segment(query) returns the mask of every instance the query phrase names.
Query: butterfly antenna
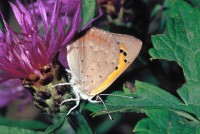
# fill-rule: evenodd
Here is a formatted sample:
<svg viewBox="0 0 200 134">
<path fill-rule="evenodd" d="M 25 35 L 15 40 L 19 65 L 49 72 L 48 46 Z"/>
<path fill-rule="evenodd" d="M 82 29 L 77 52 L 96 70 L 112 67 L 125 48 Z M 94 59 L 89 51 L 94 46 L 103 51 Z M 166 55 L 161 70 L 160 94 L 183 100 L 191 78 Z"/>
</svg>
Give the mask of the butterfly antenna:
<svg viewBox="0 0 200 134">
<path fill-rule="evenodd" d="M 134 99 L 136 97 L 122 95 L 112 94 L 98 94 L 101 96 L 108 96 L 121 97 L 125 98 Z"/>
<path fill-rule="evenodd" d="M 108 110 L 104 102 L 101 97 L 97 95 L 97 98 L 101 101 L 104 106 L 105 110 L 108 111 Z M 108 115 L 110 119 L 110 120 L 114 120 L 113 119 L 109 113 Z"/>
</svg>

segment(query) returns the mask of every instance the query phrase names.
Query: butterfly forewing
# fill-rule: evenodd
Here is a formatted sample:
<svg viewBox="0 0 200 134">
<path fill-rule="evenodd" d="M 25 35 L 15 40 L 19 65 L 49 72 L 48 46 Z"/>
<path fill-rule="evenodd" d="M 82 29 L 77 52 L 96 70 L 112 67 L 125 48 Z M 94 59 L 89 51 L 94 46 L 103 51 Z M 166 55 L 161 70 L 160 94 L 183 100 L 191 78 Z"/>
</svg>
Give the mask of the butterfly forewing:
<svg viewBox="0 0 200 134">
<path fill-rule="evenodd" d="M 110 33 L 94 28 L 92 28 L 83 36 L 77 40 L 73 43 L 69 45 L 68 50 L 68 54 L 67 56 L 69 67 L 71 71 L 73 79 L 75 79 L 75 84 L 77 81 L 78 85 L 80 81 L 81 85 L 81 90 L 89 95 L 92 91 L 98 88 L 108 77 L 115 69 L 117 67 L 119 60 L 119 47 L 116 40 Z"/>
</svg>

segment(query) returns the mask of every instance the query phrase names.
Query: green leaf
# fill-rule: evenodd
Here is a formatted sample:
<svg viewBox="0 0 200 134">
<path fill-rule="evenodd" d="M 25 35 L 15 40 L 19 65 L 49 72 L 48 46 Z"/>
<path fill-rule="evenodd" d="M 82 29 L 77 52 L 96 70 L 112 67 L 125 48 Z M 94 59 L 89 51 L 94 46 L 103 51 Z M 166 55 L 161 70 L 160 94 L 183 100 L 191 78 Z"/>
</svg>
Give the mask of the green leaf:
<svg viewBox="0 0 200 134">
<path fill-rule="evenodd" d="M 31 129 L 35 130 L 34 129 L 36 130 L 41 129 L 39 130 L 47 128 L 48 126 L 47 124 L 37 121 L 25 121 L 11 120 L 6 118 L 0 117 L 0 125 L 6 126 L 23 128 L 27 129 Z"/>
<path fill-rule="evenodd" d="M 95 130 L 96 133 L 99 134 L 103 134 L 108 133 L 108 131 L 120 122 L 122 118 L 122 115 L 120 114 L 114 114 L 116 115 L 112 115 L 112 116 L 114 120 L 115 121 L 112 121 L 108 118 L 101 123 L 102 124 L 99 124 Z"/>
<path fill-rule="evenodd" d="M 200 125 L 194 122 L 186 120 L 185 118 L 181 117 L 174 113 L 166 110 L 160 110 L 151 109 L 147 110 L 146 109 L 146 113 L 149 118 L 142 119 L 135 127 L 133 131 L 133 132 L 138 133 L 142 133 L 142 134 L 146 133 L 151 134 L 168 134 L 166 133 L 175 134 L 187 134 L 191 133 L 195 134 L 200 133 Z"/>
<path fill-rule="evenodd" d="M 64 123 L 66 118 L 66 114 L 63 114 L 60 118 L 58 122 L 48 127 L 45 131 L 46 134 L 50 134 L 53 133 L 62 127 Z"/>
<path fill-rule="evenodd" d="M 178 93 L 181 97 L 185 104 L 187 111 L 193 114 L 198 118 L 200 119 L 200 95 L 199 97 L 200 93 L 200 84 L 199 82 L 189 81 L 187 83 L 183 85 L 181 89 L 178 90 Z"/>
<path fill-rule="evenodd" d="M 157 20 L 162 14 L 162 18 L 160 18 L 160 20 L 159 25 L 157 29 L 160 31 L 163 31 L 165 29 L 166 23 L 170 15 L 171 9 L 173 6 L 177 1 L 178 0 L 164 0 L 164 3 L 162 5 L 158 4 L 155 6 L 151 13 L 151 17 L 155 19 L 152 21 L 152 25 L 152 26 L 150 27 L 154 27 L 157 25 L 153 25 L 155 23 L 159 20 Z"/>
<path fill-rule="evenodd" d="M 24 129 L 12 127 L 0 126 L 0 133 L 3 134 L 43 134 L 43 132 L 38 132 Z"/>
<path fill-rule="evenodd" d="M 169 19 L 167 24 L 168 32 L 162 35 L 157 35 L 152 37 L 152 40 L 154 48 L 150 50 L 150 54 L 153 58 L 164 59 L 171 61 L 176 61 L 183 69 L 186 81 L 186 83 L 177 91 L 183 101 L 186 107 L 187 111 L 195 115 L 200 118 L 200 81 L 200 49 L 199 45 L 200 39 L 200 13 L 198 9 L 193 8 L 185 2 L 179 1 L 174 6 L 172 10 L 172 18 Z"/>
<path fill-rule="evenodd" d="M 174 1 L 170 0 L 164 0 L 164 2 L 162 12 L 163 10 L 162 15 L 160 26 L 160 30 L 164 30 L 164 29 L 166 25 L 166 23 L 171 13 L 171 9 L 177 1 L 178 0 L 172 0 Z"/>
<path fill-rule="evenodd" d="M 0 30 L 3 30 L 3 25 L 1 20 L 0 23 Z"/>
<path fill-rule="evenodd" d="M 92 130 L 87 121 L 82 114 L 78 111 L 75 111 L 68 116 L 67 117 L 67 118 L 69 122 L 72 126 L 76 132 L 78 134 L 93 134 Z"/>
<path fill-rule="evenodd" d="M 82 21 L 81 28 L 87 24 L 88 22 L 94 18 L 95 18 L 96 13 L 97 9 L 96 0 L 82 0 L 82 6 L 81 13 Z"/>
<path fill-rule="evenodd" d="M 51 134 L 57 132 L 61 133 L 65 133 L 67 131 L 63 132 L 65 130 L 62 130 L 56 131 L 61 128 L 65 122 L 66 116 L 67 118 L 72 126 L 76 132 L 78 134 L 93 134 L 91 129 L 86 120 L 81 113 L 77 111 L 73 111 L 70 115 L 63 114 L 60 116 L 61 115 L 55 116 L 59 118 L 58 122 L 50 126 L 46 129 L 44 133 L 47 134 Z"/>
<path fill-rule="evenodd" d="M 200 8 L 200 1 L 198 0 L 187 0 L 194 6 Z"/>
<path fill-rule="evenodd" d="M 169 19 L 168 24 L 167 22 L 168 33 L 167 33 L 163 35 L 157 35 L 152 37 L 152 40 L 154 48 L 149 50 L 150 55 L 155 58 L 166 59 L 166 60 L 175 61 L 183 68 L 186 79 L 187 80 L 191 80 L 198 81 L 200 78 L 200 62 L 198 61 L 199 57 L 199 52 L 200 46 L 199 48 L 200 32 L 200 15 L 198 10 L 193 8 L 184 2 L 178 2 L 174 5 L 173 12 L 176 13 L 173 18 Z"/>
<path fill-rule="evenodd" d="M 120 92 L 118 91 L 114 92 L 106 98 L 105 104 L 108 110 L 106 111 L 102 104 L 90 103 L 89 103 L 84 107 L 87 109 L 95 113 L 95 115 L 99 115 L 104 114 L 118 112 L 137 111 L 139 110 L 151 108 L 162 108 L 176 110 L 185 110 L 185 106 L 179 99 L 167 92 L 151 84 L 146 83 L 137 81 L 136 82 L 135 84 L 137 88 L 136 91 L 132 94 L 127 95 L 126 93 Z"/>
</svg>

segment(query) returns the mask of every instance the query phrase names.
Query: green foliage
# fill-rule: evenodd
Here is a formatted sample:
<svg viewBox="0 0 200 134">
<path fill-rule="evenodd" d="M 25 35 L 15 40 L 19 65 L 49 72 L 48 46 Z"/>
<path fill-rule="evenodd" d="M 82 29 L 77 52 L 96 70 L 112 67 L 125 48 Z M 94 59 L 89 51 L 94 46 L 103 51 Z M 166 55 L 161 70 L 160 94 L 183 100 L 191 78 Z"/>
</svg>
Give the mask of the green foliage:
<svg viewBox="0 0 200 134">
<path fill-rule="evenodd" d="M 93 134 L 93 133 L 90 126 L 89 125 L 87 121 L 82 114 L 78 111 L 74 111 L 69 114 L 71 115 L 62 114 L 64 115 L 60 116 L 57 122 L 58 123 L 55 123 L 47 128 L 44 133 L 47 134 L 51 134 L 55 132 L 58 132 L 58 131 L 63 125 L 66 119 L 67 118 L 71 126 L 73 127 L 74 131 L 76 131 L 77 134 Z M 59 132 L 61 133 L 63 132 L 61 131 Z"/>
<path fill-rule="evenodd" d="M 185 2 L 178 0 L 174 5 L 170 12 L 171 12 L 171 16 L 168 20 L 167 25 L 167 31 L 165 34 L 152 36 L 153 47 L 149 52 L 153 59 L 164 59 L 170 61 L 175 61 L 182 67 L 186 81 L 186 82 L 177 92 L 179 96 L 178 98 L 174 96 L 160 88 L 150 84 L 142 82 L 136 82 L 136 91 L 133 93 L 128 95 L 121 92 L 114 92 L 113 95 L 118 94 L 115 96 L 108 96 L 105 102 L 108 109 L 109 110 L 105 110 L 101 104 L 87 104 L 86 108 L 94 112 L 94 115 L 98 115 L 117 112 L 125 112 L 130 111 L 145 112 L 149 118 L 144 119 L 139 122 L 133 132 L 150 133 L 199 133 L 200 121 L 199 123 L 200 115 L 200 49 L 199 45 L 200 39 L 200 13 L 198 9 L 193 8 Z M 132 96 L 132 98 L 124 97 L 118 95 Z"/>
<path fill-rule="evenodd" d="M 0 30 L 3 30 L 3 25 L 1 20 L 0 23 Z"/>
<path fill-rule="evenodd" d="M 162 15 L 159 26 L 158 27 L 158 31 L 163 31 L 165 27 L 167 21 L 170 15 L 170 11 L 171 11 L 170 9 L 172 8 L 176 1 L 177 0 L 165 0 L 163 4 L 162 5 L 158 4 L 157 4 L 151 13 L 151 17 L 154 18 L 159 17 L 157 16 Z"/>
<path fill-rule="evenodd" d="M 46 134 L 50 134 L 56 131 L 62 127 L 64 123 L 66 118 L 66 114 L 64 114 L 59 118 L 58 122 L 48 127 L 45 131 Z"/>
<path fill-rule="evenodd" d="M 135 85 L 137 86 L 136 91 L 132 94 L 127 95 L 126 93 L 121 92 L 117 91 L 111 94 L 114 96 L 108 96 L 105 102 L 108 109 L 108 111 L 104 110 L 104 107 L 100 104 L 94 104 L 88 103 L 86 106 L 86 108 L 95 113 L 95 115 L 99 115 L 107 113 L 121 112 L 134 111 L 142 111 L 145 109 L 159 108 L 168 109 L 178 110 L 177 109 L 185 110 L 184 104 L 177 98 L 169 93 L 165 91 L 160 88 L 150 84 L 142 82 L 136 81 Z"/>
<path fill-rule="evenodd" d="M 192 5 L 196 7 L 200 7 L 200 1 L 198 0 L 188 0 Z"/>
<path fill-rule="evenodd" d="M 96 12 L 97 11 L 96 0 L 82 0 L 82 6 L 81 13 L 82 21 L 81 28 L 84 26 L 90 21 L 94 18 L 95 18 Z"/>
<path fill-rule="evenodd" d="M 133 131 L 134 132 L 140 133 L 157 134 L 163 134 L 168 133 L 173 134 L 177 134 L 182 133 L 180 134 L 197 133 L 195 134 L 200 133 L 200 128 L 199 124 L 195 123 L 190 123 L 189 121 L 182 117 L 178 116 L 174 113 L 166 110 L 156 109 L 148 109 L 150 110 L 146 110 L 146 114 L 150 117 L 148 118 L 142 119 L 135 127 Z"/>
<path fill-rule="evenodd" d="M 78 134 L 93 134 L 93 133 L 90 126 L 89 125 L 87 121 L 83 115 L 78 111 L 75 111 L 72 113 L 67 117 L 70 123 L 76 132 Z"/>
<path fill-rule="evenodd" d="M 0 130 L 1 134 L 43 134 L 43 132 L 38 132 L 24 129 L 13 127 L 0 126 Z"/>
<path fill-rule="evenodd" d="M 6 118 L 0 117 L 0 125 L 15 127 L 28 129 L 37 130 L 42 130 L 46 128 L 47 128 L 48 125 L 42 122 L 32 120 L 30 121 L 26 120 L 28 121 L 23 120 L 25 121 L 11 120 Z"/>
<path fill-rule="evenodd" d="M 122 118 L 122 115 L 120 114 L 114 114 L 113 116 L 112 114 L 112 119 L 113 117 L 114 121 L 112 121 L 107 117 L 105 121 L 98 125 L 98 126 L 95 130 L 96 133 L 99 134 L 105 134 L 112 128 L 116 125 L 117 125 L 118 121 L 119 123 Z"/>
<path fill-rule="evenodd" d="M 199 78 L 200 80 L 200 66 L 199 61 L 200 55 L 199 51 L 200 27 L 200 15 L 199 10 L 193 8 L 184 2 L 178 2 L 173 9 L 173 14 L 171 20 L 170 18 L 167 25 L 168 31 L 166 34 L 152 37 L 154 48 L 150 50 L 150 55 L 154 58 L 164 59 L 172 61 L 176 61 L 183 69 L 186 81 L 188 81 L 177 91 L 186 106 L 188 111 L 195 115 L 199 118 L 200 116 L 200 101 L 199 97 L 200 91 L 199 89 L 200 85 Z"/>
<path fill-rule="evenodd" d="M 151 21 L 155 23 L 149 27 L 156 27 L 157 33 L 158 31 L 160 32 L 164 30 L 165 30 L 166 26 L 165 26 L 167 21 L 171 14 L 173 14 L 173 11 L 170 9 L 172 9 L 174 5 L 178 0 L 164 0 L 163 4 L 156 4 L 154 8 L 151 13 L 151 18 L 155 20 L 153 20 Z M 200 5 L 200 1 L 198 0 L 186 0 L 194 7 L 198 7 L 199 9 Z M 155 25 L 155 24 L 159 24 L 160 25 Z"/>
</svg>

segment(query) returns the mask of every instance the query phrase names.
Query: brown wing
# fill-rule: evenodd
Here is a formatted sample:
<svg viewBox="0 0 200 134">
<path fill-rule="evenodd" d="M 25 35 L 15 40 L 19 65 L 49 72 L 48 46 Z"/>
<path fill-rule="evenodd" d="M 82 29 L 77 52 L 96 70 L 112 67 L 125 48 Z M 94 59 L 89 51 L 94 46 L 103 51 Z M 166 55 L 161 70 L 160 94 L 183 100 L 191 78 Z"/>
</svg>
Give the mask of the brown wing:
<svg viewBox="0 0 200 134">
<path fill-rule="evenodd" d="M 112 33 L 112 38 L 116 38 L 115 39 L 118 43 L 119 48 L 114 51 L 120 51 L 120 54 L 118 56 L 119 61 L 117 67 L 107 78 L 97 89 L 93 89 L 90 95 L 95 95 L 101 92 L 107 88 L 123 73 L 127 68 L 135 59 L 139 53 L 141 49 L 142 45 L 142 42 L 138 39 L 132 36 L 128 35 L 116 34 Z M 118 44 L 112 44 L 116 46 Z"/>
<path fill-rule="evenodd" d="M 128 64 L 127 64 L 126 68 L 123 69 L 123 71 L 126 70 L 126 69 L 135 59 L 138 55 L 141 49 L 142 45 L 142 44 L 141 40 L 138 39 L 133 36 L 122 34 L 118 34 L 112 33 L 112 34 L 114 37 L 120 44 L 125 46 L 125 47 L 124 53 L 126 53 L 125 59 L 126 59 Z"/>
<path fill-rule="evenodd" d="M 99 29 L 93 28 L 92 28 L 83 36 L 68 46 L 68 53 L 67 57 L 70 70 L 72 74 L 72 77 L 74 77 L 76 83 L 81 83 L 82 91 L 88 94 L 89 94 L 94 90 L 98 88 L 108 77 L 115 69 L 117 67 L 119 60 L 119 47 L 115 38 L 109 33 Z"/>
</svg>

